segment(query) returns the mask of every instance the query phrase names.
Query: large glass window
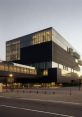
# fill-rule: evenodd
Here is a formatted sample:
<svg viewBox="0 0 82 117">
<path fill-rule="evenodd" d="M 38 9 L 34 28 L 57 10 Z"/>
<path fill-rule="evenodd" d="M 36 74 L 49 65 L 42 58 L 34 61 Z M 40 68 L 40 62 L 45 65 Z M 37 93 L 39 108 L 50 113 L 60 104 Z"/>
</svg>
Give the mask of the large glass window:
<svg viewBox="0 0 82 117">
<path fill-rule="evenodd" d="M 69 42 L 65 40 L 58 32 L 53 29 L 52 32 L 52 41 L 54 42 L 65 50 L 68 51 L 69 51 L 69 47 L 70 48 L 74 50 L 74 48 L 68 43 Z"/>
<path fill-rule="evenodd" d="M 4 65 L 2 64 L 0 64 L 0 70 L 4 70 Z"/>
<path fill-rule="evenodd" d="M 10 41 L 12 42 L 8 42 L 6 45 L 6 59 L 7 61 L 18 60 L 20 59 L 20 41 Z"/>
<path fill-rule="evenodd" d="M 8 65 L 4 65 L 5 72 L 6 71 L 8 71 Z"/>
<path fill-rule="evenodd" d="M 59 68 L 62 69 L 63 69 L 63 65 L 61 64 L 59 64 Z"/>
<path fill-rule="evenodd" d="M 48 76 L 48 70 L 44 70 L 43 72 L 43 76 Z"/>
<path fill-rule="evenodd" d="M 50 30 L 46 30 L 48 31 L 37 32 L 39 33 L 34 34 L 32 38 L 32 42 L 33 44 L 37 44 L 42 43 L 47 41 L 51 41 L 52 37 L 52 31 Z"/>
<path fill-rule="evenodd" d="M 58 63 L 54 62 L 52 62 L 52 68 L 58 68 Z"/>
</svg>

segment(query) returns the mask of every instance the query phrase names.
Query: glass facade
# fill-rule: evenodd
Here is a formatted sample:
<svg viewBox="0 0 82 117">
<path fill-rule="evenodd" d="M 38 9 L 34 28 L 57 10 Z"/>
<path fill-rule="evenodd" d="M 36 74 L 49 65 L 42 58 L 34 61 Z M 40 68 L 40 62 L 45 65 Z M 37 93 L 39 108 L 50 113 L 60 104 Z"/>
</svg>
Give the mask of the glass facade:
<svg viewBox="0 0 82 117">
<path fill-rule="evenodd" d="M 59 64 L 58 66 L 58 63 L 52 61 L 52 68 L 58 68 Z"/>
<path fill-rule="evenodd" d="M 39 32 L 33 35 L 32 38 L 32 43 L 33 45 L 45 42 L 53 40 L 52 39 L 52 31 L 50 30 L 45 31 Z"/>
<path fill-rule="evenodd" d="M 52 28 L 52 41 L 54 42 L 67 52 L 71 54 L 71 55 L 77 59 L 80 59 L 80 56 L 76 51 L 71 45 L 72 44 L 67 43 L 69 42 L 65 40 L 56 30 Z"/>
<path fill-rule="evenodd" d="M 28 66 L 32 66 L 38 69 L 43 69 L 52 68 L 52 62 L 41 62 L 37 63 L 31 64 Z"/>
<path fill-rule="evenodd" d="M 61 76 L 70 76 L 72 72 L 77 74 L 78 76 L 80 73 L 78 69 L 78 71 L 64 65 L 56 63 L 57 62 L 52 62 L 52 68 L 56 68 L 61 69 Z"/>
<path fill-rule="evenodd" d="M 11 41 L 7 43 L 6 46 L 6 59 L 7 61 L 20 60 L 20 41 Z"/>
<path fill-rule="evenodd" d="M 67 52 L 74 57 L 75 57 L 77 58 L 73 58 L 76 60 L 76 62 L 79 57 L 80 56 L 76 53 L 74 48 L 60 35 L 56 30 L 52 28 L 49 28 L 47 29 L 33 33 L 22 37 L 18 38 L 14 40 L 12 40 L 6 43 L 6 60 L 9 61 L 19 60 L 21 59 L 20 56 L 20 48 L 28 47 L 29 46 L 38 44 L 43 43 L 50 41 L 52 41 L 58 45 Z M 50 63 L 53 65 L 51 66 L 49 62 L 34 63 L 33 65 L 37 68 L 44 68 L 48 67 L 48 68 L 52 67 L 53 69 L 53 67 L 58 65 L 61 67 L 61 63 L 60 66 L 59 63 L 58 63 L 54 61 L 54 63 Z M 54 51 L 55 53 L 55 50 Z"/>
<path fill-rule="evenodd" d="M 60 78 L 62 82 L 62 78 L 65 78 L 65 80 L 68 76 L 68 79 L 71 78 L 72 74 L 72 73 L 79 74 L 80 69 L 78 63 L 80 56 L 72 46 L 59 34 L 56 30 L 51 27 L 28 35 L 23 36 L 13 40 L 7 42 L 6 45 L 6 60 L 9 61 L 17 62 L 18 63 L 31 66 L 37 68 L 35 69 L 33 69 L 22 66 L 12 65 L 0 65 L 0 70 L 10 71 L 13 72 L 29 74 L 32 74 L 50 77 L 50 80 L 53 76 L 53 81 L 54 81 L 58 82 L 56 81 Z M 39 71 L 42 71 L 40 75 L 39 72 Z M 57 80 L 55 79 L 56 77 L 57 79 Z M 37 71 L 35 70 L 37 69 Z M 38 74 L 37 73 L 38 70 Z M 50 76 L 51 74 L 51 78 Z"/>
<path fill-rule="evenodd" d="M 0 71 L 7 71 L 13 73 L 13 72 L 20 73 L 29 74 L 33 75 L 37 75 L 37 73 L 36 69 L 31 67 L 18 64 L 8 64 L 0 63 Z"/>
<path fill-rule="evenodd" d="M 69 49 L 75 50 L 63 37 L 54 29 L 52 29 L 52 41 L 54 42 L 62 48 L 67 51 Z"/>
<path fill-rule="evenodd" d="M 42 69 L 51 68 L 58 68 L 63 69 L 68 71 L 70 70 L 71 72 L 71 69 L 75 68 L 73 64 L 73 66 L 69 64 L 69 62 L 72 63 L 77 64 L 78 59 L 80 58 L 79 54 L 75 52 L 76 50 L 61 36 L 56 30 L 52 28 L 47 28 L 49 29 L 42 30 L 25 36 L 17 38 L 17 39 L 9 41 L 6 44 L 6 60 L 9 61 L 19 60 L 19 61 L 21 60 L 20 55 L 20 49 L 22 50 L 24 47 L 25 49 L 28 48 L 30 46 L 36 45 L 50 41 L 53 41 L 51 42 L 52 45 L 52 42 L 53 42 L 58 45 L 56 49 L 56 45 L 54 45 L 53 53 L 51 49 L 50 51 L 52 52 L 50 53 L 49 52 L 48 50 L 49 55 L 50 54 L 52 54 L 51 57 L 52 55 L 52 60 L 46 61 L 45 61 L 46 59 L 42 60 L 44 61 L 36 62 L 34 64 L 34 61 L 31 65 L 29 62 L 28 66 L 30 64 L 30 65 L 35 67 L 38 68 Z M 29 56 L 28 53 L 27 51 L 27 56 Z M 32 55 L 34 56 L 34 52 Z M 52 47 L 53 49 L 53 44 L 52 46 L 51 44 Z M 20 70 L 19 68 L 18 71 L 20 71 Z M 4 68 L 7 69 L 7 67 Z M 17 69 L 15 68 L 14 68 L 15 70 Z M 23 69 L 21 70 L 22 72 L 23 70 Z M 24 70 L 25 72 L 27 71 L 25 70 Z M 60 48 L 59 50 L 57 49 Z M 63 50 L 65 51 L 60 51 Z M 66 63 L 64 62 L 67 61 Z M 43 49 L 42 51 L 44 51 Z M 45 53 L 47 53 L 46 51 Z M 23 56 L 22 58 L 24 58 Z M 24 54 L 24 51 L 23 52 Z M 26 54 L 25 55 L 26 57 Z"/>
</svg>

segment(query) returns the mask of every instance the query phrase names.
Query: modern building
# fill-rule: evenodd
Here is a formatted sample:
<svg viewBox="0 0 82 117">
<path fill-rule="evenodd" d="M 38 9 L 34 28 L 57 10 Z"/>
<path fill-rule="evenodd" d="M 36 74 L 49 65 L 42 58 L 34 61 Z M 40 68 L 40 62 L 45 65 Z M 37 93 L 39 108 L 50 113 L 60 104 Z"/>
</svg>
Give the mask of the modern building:
<svg viewBox="0 0 82 117">
<path fill-rule="evenodd" d="M 80 69 L 79 66 L 78 62 L 80 58 L 80 56 L 72 46 L 53 28 L 51 27 L 49 28 L 35 32 L 31 34 L 26 35 L 6 42 L 6 61 L 14 62 L 20 64 L 31 66 L 36 68 L 37 70 L 38 75 L 31 81 L 34 82 L 38 82 L 45 83 L 43 82 L 50 83 L 48 82 L 66 83 L 71 81 L 75 81 L 75 83 L 78 79 Z M 34 80 L 35 78 L 35 81 Z"/>
<path fill-rule="evenodd" d="M 1 62 L 0 63 L 0 83 L 7 83 L 16 82 L 25 83 L 26 81 L 29 82 L 27 81 L 31 82 L 31 79 L 35 78 L 37 75 L 37 69 L 36 71 L 35 67 L 32 67 L 28 66 L 15 63 L 3 61 Z"/>
</svg>

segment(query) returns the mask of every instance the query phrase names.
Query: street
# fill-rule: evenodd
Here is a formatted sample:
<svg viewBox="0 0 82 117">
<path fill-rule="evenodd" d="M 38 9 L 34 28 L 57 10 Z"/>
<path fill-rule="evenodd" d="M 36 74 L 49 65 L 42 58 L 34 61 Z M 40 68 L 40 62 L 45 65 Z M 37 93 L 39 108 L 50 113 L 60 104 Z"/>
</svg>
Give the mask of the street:
<svg viewBox="0 0 82 117">
<path fill-rule="evenodd" d="M 55 103 L 40 101 L 26 100 L 11 98 L 6 98 L 0 97 L 0 117 L 7 117 L 5 116 L 10 117 L 19 117 L 17 116 L 24 117 L 35 117 L 33 116 L 40 117 L 82 117 L 82 106 L 80 105 L 69 104 L 61 103 Z"/>
</svg>

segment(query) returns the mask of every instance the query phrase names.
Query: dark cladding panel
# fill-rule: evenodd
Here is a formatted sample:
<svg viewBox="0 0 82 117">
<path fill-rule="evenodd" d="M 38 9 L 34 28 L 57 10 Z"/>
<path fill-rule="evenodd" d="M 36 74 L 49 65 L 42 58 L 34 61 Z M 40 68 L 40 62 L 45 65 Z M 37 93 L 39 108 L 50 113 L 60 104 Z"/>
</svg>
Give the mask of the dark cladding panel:
<svg viewBox="0 0 82 117">
<path fill-rule="evenodd" d="M 75 68 L 74 66 L 77 66 L 78 68 L 78 65 L 76 65 L 74 57 L 66 51 L 59 46 L 53 42 L 52 45 L 52 61 L 53 61 L 66 66 L 72 68 L 70 67 Z"/>
<path fill-rule="evenodd" d="M 48 75 L 50 81 L 51 79 L 51 82 L 57 82 L 57 68 L 52 68 L 48 69 Z"/>
<path fill-rule="evenodd" d="M 43 62 L 51 61 L 52 59 L 52 42 L 45 42 L 45 43 L 33 45 L 28 47 L 22 48 L 21 49 L 21 59 L 24 63 L 25 64 L 30 64 L 34 63 Z"/>
</svg>

